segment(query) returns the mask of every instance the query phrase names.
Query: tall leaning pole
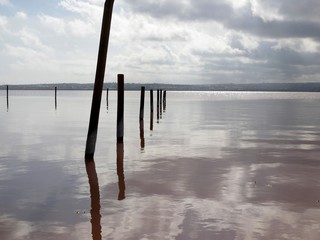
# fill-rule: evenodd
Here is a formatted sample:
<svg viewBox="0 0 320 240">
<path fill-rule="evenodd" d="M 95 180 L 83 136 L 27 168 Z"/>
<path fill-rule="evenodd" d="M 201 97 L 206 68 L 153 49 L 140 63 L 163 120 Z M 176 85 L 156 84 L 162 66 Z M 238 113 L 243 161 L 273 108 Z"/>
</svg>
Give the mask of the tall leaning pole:
<svg viewBox="0 0 320 240">
<path fill-rule="evenodd" d="M 102 21 L 102 25 L 100 39 L 99 49 L 97 63 L 95 79 L 92 101 L 90 118 L 88 131 L 86 143 L 85 156 L 85 160 L 93 160 L 95 149 L 97 136 L 99 117 L 102 93 L 104 80 L 105 70 L 107 55 L 111 23 L 114 0 L 106 0 L 104 5 L 104 9 Z"/>
</svg>

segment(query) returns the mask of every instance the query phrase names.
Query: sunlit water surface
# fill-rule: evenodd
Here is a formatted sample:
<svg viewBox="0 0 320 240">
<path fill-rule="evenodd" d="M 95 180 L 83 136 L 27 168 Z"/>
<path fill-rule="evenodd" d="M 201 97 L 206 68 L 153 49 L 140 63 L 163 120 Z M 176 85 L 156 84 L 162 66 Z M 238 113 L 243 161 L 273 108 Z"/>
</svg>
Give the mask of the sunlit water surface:
<svg viewBox="0 0 320 240">
<path fill-rule="evenodd" d="M 167 92 L 167 100 L 157 120 L 156 101 L 156 91 L 152 127 L 150 119 L 149 92 L 146 92 L 146 103 L 143 127 L 139 122 L 139 92 L 125 92 L 125 132 L 123 145 L 116 145 L 116 92 L 110 91 L 107 106 L 104 92 L 101 108 L 98 138 L 94 162 L 84 163 L 84 153 L 92 93 L 88 91 L 59 91 L 56 110 L 53 91 L 11 91 L 7 107 L 6 93 L 1 91 L 0 109 L 0 240 L 38 239 L 183 239 L 303 239 L 318 240 L 320 235 L 320 93 L 192 92 Z"/>
</svg>

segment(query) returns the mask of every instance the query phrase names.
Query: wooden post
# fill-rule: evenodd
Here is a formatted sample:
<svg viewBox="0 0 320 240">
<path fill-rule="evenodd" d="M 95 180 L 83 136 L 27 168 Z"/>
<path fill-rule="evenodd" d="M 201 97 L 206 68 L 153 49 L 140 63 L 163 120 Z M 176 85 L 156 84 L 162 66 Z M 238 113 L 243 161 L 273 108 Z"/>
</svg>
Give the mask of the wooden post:
<svg viewBox="0 0 320 240">
<path fill-rule="evenodd" d="M 99 51 L 98 55 L 96 72 L 94 88 L 92 100 L 91 112 L 90 116 L 89 127 L 87 137 L 85 155 L 85 159 L 93 159 L 95 148 L 97 136 L 99 117 L 101 101 L 101 97 L 102 93 L 104 79 L 105 69 L 107 55 L 110 30 L 113 6 L 114 0 L 105 1 L 101 32 L 100 38 Z"/>
<path fill-rule="evenodd" d="M 153 104 L 154 106 L 153 101 L 153 90 L 150 90 L 150 129 L 152 132 L 153 128 L 153 111 L 154 113 Z"/>
<path fill-rule="evenodd" d="M 162 118 L 162 89 L 160 89 L 160 118 Z"/>
<path fill-rule="evenodd" d="M 154 105 L 153 100 L 153 90 L 150 90 L 150 111 L 153 115 L 154 110 L 153 105 Z"/>
<path fill-rule="evenodd" d="M 108 99 L 109 93 L 109 88 L 107 88 L 106 94 L 106 98 L 107 110 L 109 105 L 108 103 L 110 102 L 108 101 L 109 97 Z"/>
<path fill-rule="evenodd" d="M 55 109 L 57 109 L 57 87 L 55 87 Z"/>
<path fill-rule="evenodd" d="M 117 168 L 118 182 L 119 192 L 118 196 L 118 200 L 122 200 L 125 199 L 125 184 L 124 169 L 123 164 L 124 154 L 124 150 L 123 143 L 117 143 L 116 149 L 117 153 Z"/>
<path fill-rule="evenodd" d="M 9 108 L 9 86 L 8 84 L 6 89 L 7 103 L 7 112 Z"/>
<path fill-rule="evenodd" d="M 117 113 L 117 143 L 123 143 L 124 129 L 124 75 L 122 74 L 118 74 L 118 94 Z"/>
<path fill-rule="evenodd" d="M 140 104 L 140 108 L 139 119 L 140 121 L 144 119 L 144 109 L 145 93 L 145 87 L 141 87 L 141 91 Z"/>
<path fill-rule="evenodd" d="M 94 161 L 85 161 L 89 184 L 90 189 L 91 205 L 91 209 L 90 214 L 91 212 L 92 238 L 95 239 L 102 239 L 101 234 L 101 220 L 100 207 L 101 209 L 100 202 L 100 196 L 98 179 L 97 175 Z"/>
<path fill-rule="evenodd" d="M 157 123 L 159 123 L 159 88 L 157 91 Z"/>
<path fill-rule="evenodd" d="M 163 96 L 163 109 L 165 113 L 166 107 L 166 91 L 164 91 Z"/>
</svg>

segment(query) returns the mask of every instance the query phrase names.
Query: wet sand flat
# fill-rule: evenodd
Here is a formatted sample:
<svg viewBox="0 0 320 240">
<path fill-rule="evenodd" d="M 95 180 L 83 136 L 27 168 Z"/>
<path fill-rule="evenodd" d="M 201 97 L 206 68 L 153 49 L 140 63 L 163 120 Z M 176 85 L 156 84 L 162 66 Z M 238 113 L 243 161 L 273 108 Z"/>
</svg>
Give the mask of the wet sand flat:
<svg viewBox="0 0 320 240">
<path fill-rule="evenodd" d="M 168 92 L 166 104 L 159 115 L 159 120 L 155 109 L 151 131 L 149 97 L 146 93 L 146 106 L 143 124 L 139 123 L 139 92 L 125 92 L 125 132 L 123 145 L 116 145 L 116 92 L 109 92 L 108 109 L 104 102 L 101 110 L 97 148 L 94 161 L 84 162 L 84 152 L 91 100 L 91 92 L 60 92 L 56 110 L 53 95 L 47 92 L 31 92 L 17 91 L 12 93 L 8 112 L 4 95 L 0 95 L 5 100 L 1 102 L 0 121 L 0 239 L 9 240 L 32 239 L 226 239 L 234 240 L 270 239 L 303 239 L 318 240 L 320 235 L 320 133 L 320 94 L 314 93 L 194 92 Z"/>
</svg>

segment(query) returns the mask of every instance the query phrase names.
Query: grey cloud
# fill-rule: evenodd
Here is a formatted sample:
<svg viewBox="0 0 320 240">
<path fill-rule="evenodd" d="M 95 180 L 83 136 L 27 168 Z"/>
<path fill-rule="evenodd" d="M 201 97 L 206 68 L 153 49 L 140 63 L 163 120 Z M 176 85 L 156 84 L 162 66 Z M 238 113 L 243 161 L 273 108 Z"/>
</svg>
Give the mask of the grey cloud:
<svg viewBox="0 0 320 240">
<path fill-rule="evenodd" d="M 144 40 L 151 41 L 167 41 L 182 42 L 187 41 L 189 37 L 187 33 L 176 33 L 165 36 L 157 33 L 151 33 L 141 38 Z"/>
<path fill-rule="evenodd" d="M 257 36 L 271 38 L 309 38 L 320 39 L 320 24 L 318 23 L 302 21 L 279 21 L 277 20 L 265 22 L 262 18 L 251 16 L 244 17 L 227 19 L 224 23 L 225 26 L 234 30 L 239 30 L 245 32 L 250 33 Z"/>
<path fill-rule="evenodd" d="M 317 68 L 320 64 L 320 53 L 308 53 L 298 52 L 292 49 L 275 49 L 276 42 L 264 41 L 255 49 L 250 51 L 245 50 L 242 46 L 241 43 L 234 38 L 231 44 L 238 49 L 242 49 L 241 52 L 234 54 L 228 53 L 218 54 L 211 51 L 193 51 L 193 54 L 199 57 L 203 74 L 209 80 L 214 76 L 221 81 L 228 82 L 234 82 L 239 81 L 243 82 L 264 81 L 272 82 L 291 81 L 298 81 L 301 76 L 309 76 L 311 79 L 315 74 L 319 72 Z M 247 61 L 243 61 L 243 59 L 247 59 Z"/>
<path fill-rule="evenodd" d="M 298 52 L 292 49 L 288 48 L 283 48 L 279 49 L 275 48 L 275 42 L 261 42 L 258 48 L 248 53 L 248 57 L 252 59 L 259 60 L 263 60 L 275 63 L 276 64 L 280 64 L 284 63 L 287 65 L 301 66 L 305 66 L 320 65 L 320 53 Z"/>
<path fill-rule="evenodd" d="M 158 1 L 138 0 L 125 0 L 132 8 L 134 10 L 141 13 L 146 13 L 152 16 L 157 17 L 174 16 L 177 12 L 181 13 L 181 4 L 176 1 Z"/>
<path fill-rule="evenodd" d="M 282 0 L 281 1 L 277 0 L 259 0 L 267 4 L 269 4 L 277 6 L 280 14 L 290 19 L 296 20 L 300 19 L 301 20 L 302 19 L 310 21 L 316 21 L 320 20 L 320 14 L 319 16 L 320 8 L 319 0 Z"/>
<path fill-rule="evenodd" d="M 230 43 L 230 47 L 232 47 L 234 49 L 245 50 L 245 48 L 241 42 L 240 42 L 238 37 L 234 36 L 231 38 L 229 45 Z"/>
<path fill-rule="evenodd" d="M 236 9 L 226 0 L 171 1 L 167 0 L 158 1 L 144 0 L 124 0 L 134 13 L 147 15 L 160 20 L 162 24 L 176 21 L 177 25 L 184 26 L 189 23 L 191 29 L 204 23 L 204 28 L 198 31 L 206 31 L 211 22 L 218 23 L 227 29 L 224 36 L 227 36 L 225 40 L 229 47 L 221 51 L 210 47 L 210 43 L 206 41 L 207 46 L 197 47 L 193 45 L 185 49 L 185 53 L 193 59 L 189 63 L 188 67 L 192 68 L 192 74 L 202 81 L 210 83 L 215 82 L 281 82 L 318 81 L 320 58 L 320 51 L 316 52 L 316 42 L 307 47 L 309 41 L 303 39 L 313 39 L 320 43 L 320 21 L 316 9 L 320 8 L 318 1 L 308 0 L 303 4 L 297 0 L 259 0 L 259 6 L 261 11 L 269 7 L 277 9 L 278 18 L 264 18 L 253 11 L 253 7 L 250 3 L 240 8 Z M 144 36 L 143 40 L 147 40 L 156 46 L 157 42 L 167 42 L 169 46 L 192 39 L 192 31 L 184 31 L 161 35 L 156 32 Z M 166 54 L 160 59 L 148 59 L 165 68 L 165 63 L 174 66 L 181 66 L 181 53 L 177 52 L 178 59 L 173 59 L 172 55 Z M 207 33 L 210 37 L 214 38 L 213 33 Z M 265 17 L 269 12 L 262 12 Z M 249 47 L 251 41 L 253 46 Z M 302 50 L 307 49 L 312 52 Z"/>
<path fill-rule="evenodd" d="M 158 1 L 138 0 L 125 0 L 134 10 L 143 13 L 159 18 L 166 17 L 171 17 L 183 20 L 198 20 L 219 19 L 223 19 L 229 16 L 233 13 L 233 9 L 230 5 L 225 3 L 225 1 L 219 0 L 216 1 L 206 0 L 189 1 L 183 3 L 179 1 L 171 1 L 167 0 L 163 1 Z"/>
<path fill-rule="evenodd" d="M 291 0 L 285 0 L 282 4 L 278 5 L 280 13 L 291 17 L 286 20 L 282 20 L 264 21 L 261 17 L 253 15 L 250 4 L 236 11 L 232 7 L 230 4 L 225 1 L 217 1 L 205 0 L 189 1 L 188 4 L 177 1 L 161 1 L 133 0 L 126 0 L 127 3 L 136 11 L 158 18 L 170 17 L 184 21 L 212 21 L 219 22 L 227 28 L 248 33 L 256 36 L 272 38 L 312 38 L 320 40 L 320 25 L 318 22 L 312 21 L 307 16 L 309 12 L 312 12 L 312 16 L 316 16 L 315 10 L 320 8 L 319 4 L 313 0 L 308 0 L 309 5 L 303 1 L 304 7 L 302 10 L 297 7 L 302 4 L 296 0 L 295 8 Z"/>
</svg>

